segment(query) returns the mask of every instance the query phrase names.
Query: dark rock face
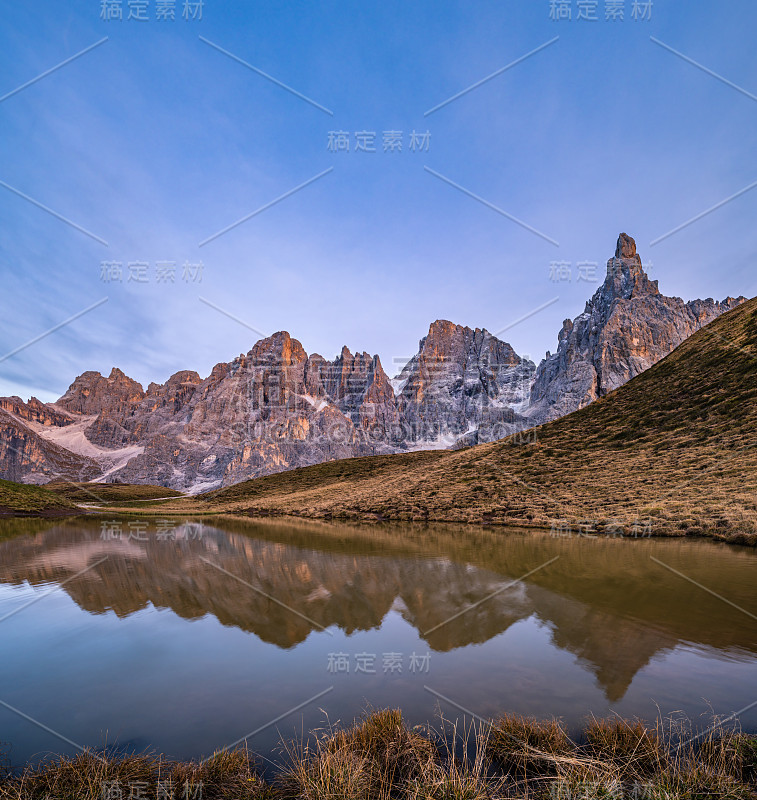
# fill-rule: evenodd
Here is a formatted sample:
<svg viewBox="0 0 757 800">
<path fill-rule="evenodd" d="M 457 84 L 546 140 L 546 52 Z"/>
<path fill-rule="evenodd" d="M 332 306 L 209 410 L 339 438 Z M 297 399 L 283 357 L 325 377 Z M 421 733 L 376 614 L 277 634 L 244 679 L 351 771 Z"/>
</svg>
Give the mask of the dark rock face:
<svg viewBox="0 0 757 800">
<path fill-rule="evenodd" d="M 370 356 L 367 352 L 353 354 L 344 346 L 340 355 L 333 363 L 316 354 L 308 359 L 305 382 L 308 394 L 320 403 L 326 401 L 332 403 L 354 426 L 358 437 L 365 442 L 372 442 L 390 447 L 402 441 L 401 422 L 392 386 L 382 367 L 379 356 Z"/>
<path fill-rule="evenodd" d="M 605 281 L 575 320 L 565 320 L 558 339 L 558 349 L 537 367 L 491 333 L 441 320 L 432 323 L 417 352 L 392 382 L 384 372 L 379 357 L 345 348 L 332 362 L 317 354 L 308 355 L 300 343 L 284 331 L 257 342 L 250 351 L 227 363 L 218 363 L 204 380 L 194 371 L 178 371 L 163 384 L 151 383 L 146 390 L 115 367 L 107 378 L 94 371 L 82 373 L 55 405 L 0 397 L 0 478 L 40 483 L 56 478 L 159 484 L 182 490 L 201 491 L 262 475 L 336 459 L 416 449 L 460 447 L 501 438 L 574 411 L 626 382 L 658 361 L 699 328 L 744 300 L 729 298 L 721 302 L 664 297 L 644 271 L 633 239 L 623 232 L 608 263 Z"/>
<path fill-rule="evenodd" d="M 618 239 L 615 256 L 608 261 L 605 281 L 586 305 L 584 312 L 573 320 L 565 320 L 559 334 L 557 352 L 544 359 L 537 369 L 531 393 L 531 404 L 526 413 L 533 424 L 540 424 L 576 410 L 620 386 L 656 363 L 702 326 L 743 302 L 746 298 L 727 298 L 720 303 L 711 299 L 685 302 L 680 298 L 663 296 L 659 291 L 657 281 L 650 280 L 644 270 L 633 239 L 623 232 Z"/>
</svg>

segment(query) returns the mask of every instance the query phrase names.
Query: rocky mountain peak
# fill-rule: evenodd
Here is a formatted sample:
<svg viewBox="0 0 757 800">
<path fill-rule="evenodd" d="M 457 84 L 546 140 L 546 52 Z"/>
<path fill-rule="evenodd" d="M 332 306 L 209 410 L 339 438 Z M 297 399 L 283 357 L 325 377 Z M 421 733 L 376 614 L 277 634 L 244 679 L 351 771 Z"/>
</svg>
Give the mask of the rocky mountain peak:
<svg viewBox="0 0 757 800">
<path fill-rule="evenodd" d="M 429 325 L 429 336 L 438 336 L 449 335 L 455 332 L 464 330 L 464 326 L 462 326 L 445 319 L 437 319 Z"/>
<path fill-rule="evenodd" d="M 558 343 L 563 340 L 568 338 L 572 331 L 574 324 L 572 319 L 566 318 L 563 322 L 562 328 L 558 335 Z"/>
<path fill-rule="evenodd" d="M 534 366 L 531 362 L 518 356 L 510 345 L 481 328 L 474 329 L 440 319 L 430 325 L 428 335 L 420 340 L 418 353 L 408 362 L 395 382 L 398 387 L 398 408 L 404 419 L 409 437 L 414 441 L 434 442 L 434 446 L 450 446 L 466 436 L 465 445 L 500 437 L 512 432 L 519 426 L 519 419 L 510 406 L 522 403 L 527 398 Z"/>
<path fill-rule="evenodd" d="M 154 412 L 157 408 L 166 407 L 172 408 L 175 413 L 192 397 L 197 387 L 203 382 L 197 371 L 183 370 L 172 374 L 164 384 L 151 383 L 148 387 L 145 397 L 147 403 L 145 407 Z"/>
<path fill-rule="evenodd" d="M 463 360 L 466 364 L 472 360 L 489 360 L 491 353 L 496 350 L 496 360 L 512 366 L 520 364 L 521 359 L 507 342 L 498 339 L 485 328 L 472 328 L 454 323 L 440 318 L 430 325 L 428 335 L 419 341 L 419 357 L 433 361 L 459 360 L 461 354 L 466 354 Z"/>
<path fill-rule="evenodd" d="M 126 393 L 135 395 L 143 393 L 142 385 L 128 376 L 120 368 L 113 367 L 107 379 L 108 384 L 112 384 L 122 389 Z M 95 373 L 100 377 L 100 373 Z"/>
<path fill-rule="evenodd" d="M 279 331 L 264 339 L 259 340 L 254 346 L 249 354 L 255 364 L 262 365 L 289 366 L 305 362 L 307 358 L 307 354 L 299 341 L 291 337 L 287 331 Z"/>
<path fill-rule="evenodd" d="M 642 295 L 659 295 L 658 282 L 650 280 L 642 265 L 641 258 L 637 252 L 635 240 L 625 233 L 621 233 L 618 238 L 614 257 L 608 260 L 605 282 L 591 302 L 608 304 L 617 299 L 628 299 Z"/>
<path fill-rule="evenodd" d="M 727 298 L 720 303 L 711 299 L 685 302 L 681 299 L 660 294 L 657 280 L 651 281 L 644 270 L 634 239 L 624 232 L 618 238 L 614 257 L 608 260 L 606 280 L 586 305 L 583 313 L 572 321 L 564 320 L 558 339 L 558 352 L 549 355 L 538 367 L 531 391 L 531 402 L 527 413 L 531 420 L 540 423 L 557 418 L 584 406 L 641 373 L 669 353 L 696 330 L 742 302 L 744 298 Z"/>
<path fill-rule="evenodd" d="M 117 409 L 122 409 L 128 405 L 140 402 L 145 394 L 141 384 L 128 377 L 119 369 L 114 366 L 108 378 L 104 378 L 98 371 L 86 371 L 76 378 L 64 395 L 58 400 L 57 404 L 72 413 L 89 415 Z"/>
<path fill-rule="evenodd" d="M 186 370 L 182 370 L 172 374 L 166 382 L 166 386 L 178 386 L 188 384 L 193 385 L 197 385 L 201 383 L 202 379 L 196 371 Z"/>
<path fill-rule="evenodd" d="M 430 324 L 427 336 L 422 339 L 420 343 L 420 350 L 431 350 L 435 352 L 444 351 L 450 348 L 453 341 L 460 340 L 473 333 L 472 329 L 456 324 L 448 320 L 439 319 Z"/>
<path fill-rule="evenodd" d="M 634 239 L 625 233 L 621 233 L 618 238 L 616 246 L 615 258 L 632 258 L 637 255 L 636 248 L 636 244 Z"/>
</svg>

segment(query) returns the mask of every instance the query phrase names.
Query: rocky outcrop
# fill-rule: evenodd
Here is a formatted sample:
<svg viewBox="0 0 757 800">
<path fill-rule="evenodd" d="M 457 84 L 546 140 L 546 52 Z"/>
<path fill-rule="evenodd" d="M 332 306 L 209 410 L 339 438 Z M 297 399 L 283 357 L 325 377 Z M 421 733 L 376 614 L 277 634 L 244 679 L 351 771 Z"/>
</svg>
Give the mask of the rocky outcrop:
<svg viewBox="0 0 757 800">
<path fill-rule="evenodd" d="M 332 363 L 317 355 L 311 356 L 306 367 L 306 388 L 309 394 L 319 402 L 329 399 L 353 424 L 359 437 L 364 441 L 390 446 L 402 442 L 401 420 L 391 383 L 384 371 L 378 356 L 370 356 L 367 352 L 352 354 L 348 347 L 343 347 L 340 356 Z"/>
<path fill-rule="evenodd" d="M 559 334 L 557 352 L 546 357 L 538 366 L 531 392 L 527 415 L 532 424 L 538 424 L 561 417 L 616 389 L 667 355 L 693 333 L 723 313 L 737 306 L 747 298 L 728 297 L 721 302 L 710 299 L 685 302 L 680 298 L 663 296 L 659 291 L 657 281 L 648 279 L 632 237 L 622 233 L 618 239 L 615 256 L 608 261 L 605 281 L 586 305 L 584 312 L 573 320 L 566 319 Z"/>
<path fill-rule="evenodd" d="M 37 398 L 33 397 L 26 403 L 18 396 L 0 398 L 0 408 L 19 419 L 44 425 L 64 426 L 70 423 L 72 419 L 70 415 L 40 402 Z"/>
<path fill-rule="evenodd" d="M 71 413 L 87 415 L 105 412 L 122 412 L 145 397 L 142 386 L 128 377 L 119 369 L 114 367 L 108 378 L 104 378 L 98 371 L 88 371 L 79 376 L 69 388 L 65 395 L 58 400 L 57 405 Z"/>
<path fill-rule="evenodd" d="M 511 346 L 483 329 L 464 327 L 445 320 L 438 320 L 430 326 L 428 335 L 420 340 L 418 353 L 404 368 L 398 379 L 399 392 L 398 403 L 405 427 L 405 440 L 414 443 L 447 447 L 454 446 L 461 437 L 467 437 L 467 444 L 501 438 L 528 425 L 523 416 L 517 412 L 528 398 L 535 365 L 517 355 Z"/>
</svg>

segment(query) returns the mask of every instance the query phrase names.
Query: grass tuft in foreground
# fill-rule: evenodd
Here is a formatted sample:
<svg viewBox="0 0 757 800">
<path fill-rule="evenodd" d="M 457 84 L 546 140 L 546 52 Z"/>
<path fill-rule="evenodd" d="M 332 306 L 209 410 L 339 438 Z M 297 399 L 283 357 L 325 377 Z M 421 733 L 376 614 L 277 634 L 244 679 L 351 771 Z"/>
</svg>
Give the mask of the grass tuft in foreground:
<svg viewBox="0 0 757 800">
<path fill-rule="evenodd" d="M 558 720 L 541 721 L 507 714 L 488 724 L 459 725 L 442 720 L 441 731 L 406 726 L 399 709 L 370 712 L 349 726 L 320 729 L 304 739 L 282 744 L 282 760 L 273 776 L 264 780 L 247 750 L 223 751 L 202 762 L 174 762 L 150 755 L 101 757 L 91 752 L 30 767 L 20 775 L 0 774 L 0 800 L 96 800 L 137 797 L 147 800 L 233 800 L 505 800 L 583 800 L 632 798 L 636 800 L 703 800 L 711 798 L 757 800 L 757 737 L 717 728 L 698 735 L 689 724 L 675 721 L 649 728 L 637 720 L 590 720 L 575 742 Z"/>
<path fill-rule="evenodd" d="M 151 800 L 161 797 L 165 800 L 175 799 L 196 800 L 215 798 L 233 800 L 255 800 L 278 797 L 259 775 L 249 754 L 243 750 L 217 753 L 204 762 L 175 762 L 147 754 L 102 757 L 89 751 L 71 758 L 62 758 L 47 762 L 35 768 L 28 768 L 19 776 L 10 776 L 0 780 L 0 799 L 5 800 L 95 800 L 127 798 L 131 796 Z"/>
</svg>

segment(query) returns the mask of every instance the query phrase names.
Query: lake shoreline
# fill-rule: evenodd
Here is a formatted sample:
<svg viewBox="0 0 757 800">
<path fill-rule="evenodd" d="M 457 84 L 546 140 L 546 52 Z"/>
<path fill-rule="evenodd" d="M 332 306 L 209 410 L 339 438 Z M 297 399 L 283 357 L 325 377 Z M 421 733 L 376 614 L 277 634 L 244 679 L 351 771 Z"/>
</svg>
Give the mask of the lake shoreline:
<svg viewBox="0 0 757 800">
<path fill-rule="evenodd" d="M 72 509 L 68 508 L 53 508 L 29 511 L 0 506 L 0 519 L 27 518 L 63 518 L 75 516 L 86 516 L 92 513 L 83 508 L 80 512 L 72 513 Z"/>
<path fill-rule="evenodd" d="M 714 541 L 730 545 L 757 548 L 757 535 L 735 530 L 730 533 L 726 530 L 700 531 L 677 531 L 671 526 L 663 526 L 643 534 L 621 533 L 601 529 L 579 530 L 577 525 L 560 528 L 521 520 L 461 521 L 453 518 L 430 516 L 419 519 L 396 518 L 372 514 L 339 514 L 316 515 L 298 514 L 270 509 L 252 509 L 238 512 L 213 510 L 183 509 L 175 504 L 164 509 L 153 501 L 138 500 L 134 503 L 149 503 L 148 507 L 131 507 L 121 505 L 82 508 L 72 513 L 72 509 L 47 509 L 35 511 L 24 511 L 0 506 L 0 519 L 27 518 L 74 518 L 80 516 L 94 517 L 119 515 L 150 518 L 169 514 L 179 514 L 186 517 L 209 520 L 215 518 L 235 520 L 248 519 L 255 521 L 272 520 L 287 522 L 341 523 L 368 527 L 400 523 L 422 526 L 439 524 L 460 526 L 472 530 L 480 529 L 489 530 L 513 529 L 550 534 L 556 538 L 617 539 L 677 539 Z M 170 503 L 175 500 L 160 501 Z"/>
</svg>

